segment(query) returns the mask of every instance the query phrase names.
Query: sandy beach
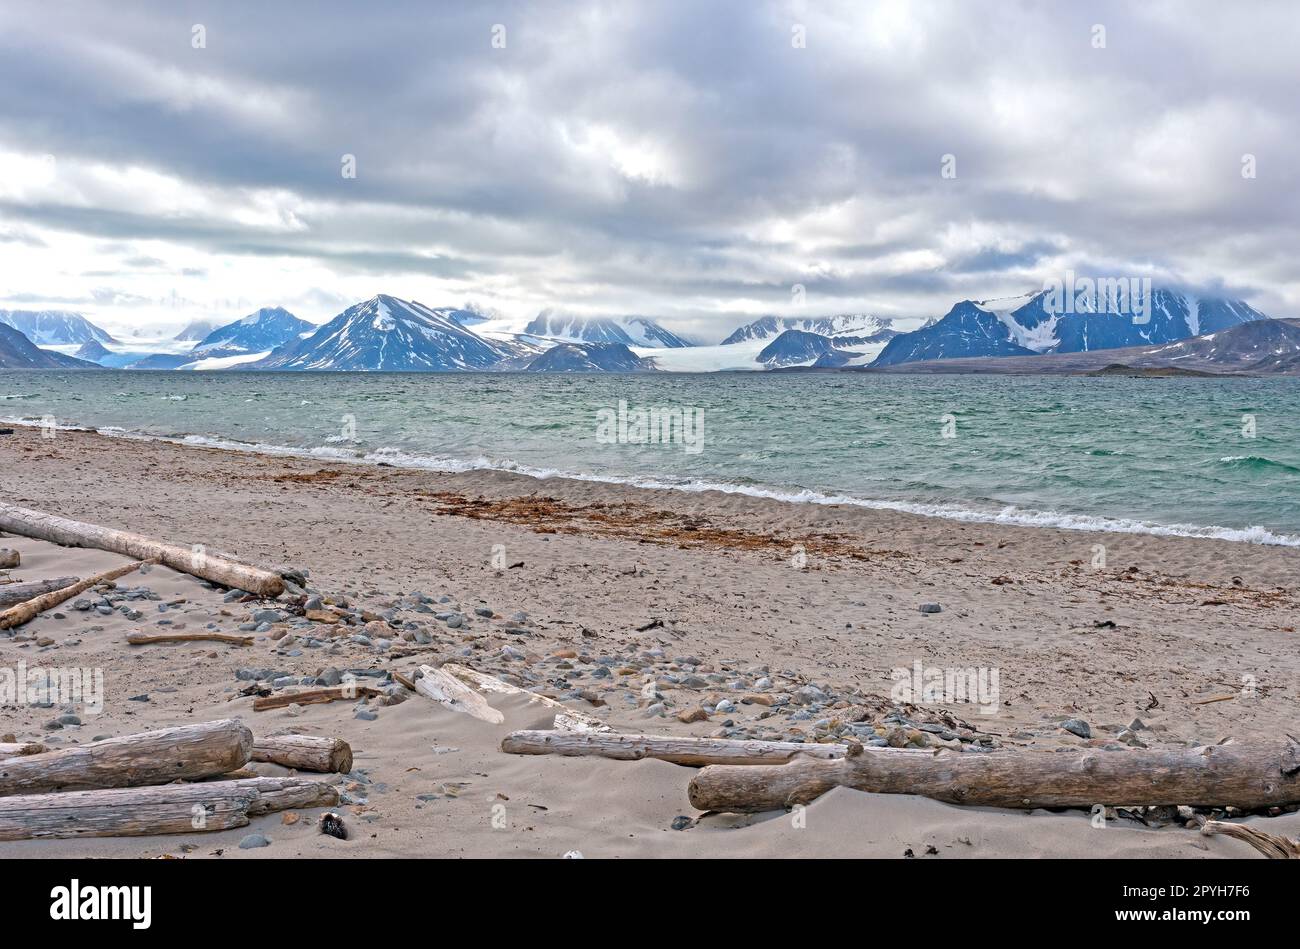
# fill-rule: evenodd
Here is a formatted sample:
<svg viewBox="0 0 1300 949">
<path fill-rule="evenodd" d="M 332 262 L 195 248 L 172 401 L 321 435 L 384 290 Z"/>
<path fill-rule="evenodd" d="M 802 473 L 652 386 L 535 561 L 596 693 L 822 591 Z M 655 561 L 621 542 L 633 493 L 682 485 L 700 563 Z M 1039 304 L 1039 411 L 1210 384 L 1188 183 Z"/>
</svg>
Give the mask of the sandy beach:
<svg viewBox="0 0 1300 949">
<path fill-rule="evenodd" d="M 256 818 L 250 828 L 175 836 L 0 843 L 0 857 L 187 855 L 194 858 L 535 856 L 638 857 L 1254 857 L 1243 842 L 1205 837 L 1175 821 L 1145 825 L 1121 815 L 1096 828 L 1085 811 L 1016 813 L 839 789 L 814 802 L 799 823 L 783 812 L 699 817 L 685 794 L 693 770 L 666 762 L 513 756 L 497 747 L 509 729 L 549 727 L 549 714 L 519 698 L 491 698 L 506 722 L 490 726 L 411 694 L 254 713 L 240 669 L 305 680 L 333 669 L 410 671 L 452 659 L 547 694 L 629 733 L 816 739 L 887 732 L 894 670 L 921 667 L 997 670 L 997 705 L 917 703 L 924 721 L 954 723 L 923 742 L 985 741 L 1005 748 L 1173 748 L 1298 734 L 1297 549 L 1220 541 L 958 523 L 907 514 L 484 472 L 455 474 L 238 453 L 69 431 L 49 440 L 22 428 L 0 439 L 0 494 L 11 503 L 308 572 L 311 589 L 371 619 L 343 631 L 270 623 L 248 648 L 207 643 L 132 647 L 125 634 L 166 628 L 234 632 L 269 604 L 228 602 L 220 590 L 160 566 L 119 581 L 158 595 L 131 603 L 141 618 L 64 607 L 0 638 L 0 666 L 103 668 L 105 708 L 76 725 L 50 727 L 60 708 L 0 708 L 0 733 L 59 747 L 186 722 L 239 717 L 259 736 L 294 731 L 345 738 L 357 755 L 353 774 L 339 777 L 351 840 L 319 835 L 312 819 Z M 89 575 L 127 561 L 114 554 L 4 535 L 0 544 L 23 555 L 10 580 Z M 1300 814 L 1248 819 L 1273 833 L 1300 835 Z M 1088 722 L 1091 739 L 1060 728 L 1067 718 Z M 256 831 L 271 845 L 241 851 L 239 841 Z M 287 774 L 276 765 L 257 764 L 259 774 Z M 714 708 L 695 722 L 684 711 Z"/>
</svg>

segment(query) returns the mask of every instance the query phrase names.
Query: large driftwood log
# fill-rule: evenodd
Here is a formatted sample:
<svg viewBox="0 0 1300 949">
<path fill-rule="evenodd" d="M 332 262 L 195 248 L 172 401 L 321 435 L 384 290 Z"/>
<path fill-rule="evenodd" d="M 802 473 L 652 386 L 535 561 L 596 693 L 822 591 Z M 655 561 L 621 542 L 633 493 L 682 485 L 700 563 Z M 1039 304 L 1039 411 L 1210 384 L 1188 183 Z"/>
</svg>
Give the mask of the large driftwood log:
<svg viewBox="0 0 1300 949">
<path fill-rule="evenodd" d="M 136 570 L 145 563 L 142 561 L 121 566 L 93 577 L 77 582 L 70 586 L 40 595 L 0 612 L 0 630 L 22 625 L 45 611 L 61 604 L 96 585 L 109 582 Z"/>
<path fill-rule="evenodd" d="M 259 777 L 250 779 L 123 789 L 74 791 L 54 794 L 26 795 L 0 799 L 0 842 L 9 840 L 151 835 L 213 831 L 247 826 L 250 817 L 287 809 L 329 806 L 338 803 L 337 789 L 322 782 L 295 777 L 277 778 Z"/>
<path fill-rule="evenodd" d="M 752 812 L 805 804 L 838 785 L 876 793 L 915 794 L 957 804 L 1023 809 L 1104 805 L 1157 805 L 1234 806 L 1246 809 L 1300 802 L 1300 744 L 1292 743 L 1231 744 L 1190 749 L 1062 752 L 927 752 L 903 756 L 870 749 L 838 761 L 797 759 L 784 766 L 760 769 L 719 765 L 704 768 L 689 783 L 691 804 L 702 810 Z"/>
<path fill-rule="evenodd" d="M 269 597 L 277 596 L 284 591 L 283 579 L 277 574 L 206 553 L 203 548 L 178 546 L 133 533 L 81 522 L 0 502 L 0 530 L 71 547 L 88 547 L 111 551 L 140 560 L 156 560 L 173 569 L 222 585 Z"/>
<path fill-rule="evenodd" d="M 660 759 L 683 765 L 697 767 L 714 764 L 751 765 L 783 764 L 796 755 L 830 759 L 846 757 L 847 745 L 747 740 L 534 730 L 510 732 L 502 741 L 501 750 L 506 753 L 530 755 L 555 754 L 566 756 L 594 756 L 621 760 Z"/>
<path fill-rule="evenodd" d="M 452 710 L 466 714 L 490 724 L 501 724 L 504 720 L 504 714 L 491 707 L 477 691 L 449 673 L 423 664 L 420 668 L 421 676 L 414 682 L 417 692 Z"/>
<path fill-rule="evenodd" d="M 481 692 L 510 695 L 520 695 L 528 697 L 530 704 L 540 704 L 557 712 L 553 727 L 560 730 L 578 732 L 613 732 L 609 725 L 590 714 L 570 708 L 562 703 L 547 696 L 515 686 L 501 679 L 455 663 L 444 663 L 440 668 Z"/>
<path fill-rule="evenodd" d="M 340 700 L 347 700 L 382 695 L 381 691 L 372 687 L 360 685 L 326 687 L 290 693 L 281 693 L 268 696 L 254 697 L 253 710 L 257 712 L 277 709 L 296 704 L 301 705 L 322 704 Z"/>
<path fill-rule="evenodd" d="M 185 642 L 215 642 L 226 643 L 239 646 L 252 646 L 255 637 L 250 636 L 226 634 L 211 632 L 204 632 L 184 633 L 176 633 L 156 634 L 134 633 L 128 634 L 127 639 L 128 644 L 135 645 L 146 645 Z"/>
<path fill-rule="evenodd" d="M 220 775 L 243 766 L 250 758 L 254 741 L 251 731 L 239 721 L 226 720 L 175 727 L 109 739 L 82 746 L 4 760 L 0 765 L 0 796 L 161 784 L 180 779 L 190 780 Z"/>
<path fill-rule="evenodd" d="M 301 735 L 288 735 L 284 736 L 255 738 L 251 760 L 273 763 L 292 768 L 324 773 L 346 773 L 352 770 L 353 758 L 352 751 L 348 743 L 342 739 Z"/>
<path fill-rule="evenodd" d="M 37 581 L 16 583 L 0 586 L 0 608 L 7 608 L 15 604 L 24 602 L 42 594 L 64 589 L 78 582 L 80 577 L 64 577 Z"/>
</svg>

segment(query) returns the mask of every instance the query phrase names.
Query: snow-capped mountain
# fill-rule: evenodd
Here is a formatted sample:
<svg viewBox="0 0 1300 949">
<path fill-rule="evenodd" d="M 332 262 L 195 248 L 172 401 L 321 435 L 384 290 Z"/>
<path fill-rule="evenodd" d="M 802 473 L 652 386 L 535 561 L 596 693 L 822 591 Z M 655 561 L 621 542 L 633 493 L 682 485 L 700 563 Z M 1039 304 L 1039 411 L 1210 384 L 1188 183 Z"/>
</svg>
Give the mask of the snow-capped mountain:
<svg viewBox="0 0 1300 949">
<path fill-rule="evenodd" d="M 1296 374 L 1300 373 L 1300 321 L 1265 319 L 1240 324 L 1226 329 L 1148 350 L 1129 364 L 1137 366 L 1170 366 L 1222 371 Z"/>
<path fill-rule="evenodd" d="M 543 310 L 522 331 L 527 335 L 577 342 L 611 342 L 631 346 L 658 348 L 688 348 L 692 343 L 664 328 L 654 321 L 644 317 L 586 317 L 560 313 L 553 310 Z"/>
<path fill-rule="evenodd" d="M 448 371 L 489 369 L 514 353 L 506 347 L 486 339 L 437 310 L 384 294 L 348 308 L 306 338 L 287 343 L 260 361 L 240 366 L 247 369 L 400 371 Z"/>
<path fill-rule="evenodd" d="M 6 323 L 0 323 L 0 369 L 92 369 L 97 368 L 94 364 L 69 356 L 39 348 L 21 332 Z"/>
<path fill-rule="evenodd" d="M 623 343 L 598 342 L 594 343 L 562 343 L 557 345 L 531 360 L 524 369 L 529 372 L 626 372 L 653 371 L 653 367 L 648 360 L 640 359 Z"/>
<path fill-rule="evenodd" d="M 19 331 L 31 342 L 39 346 L 58 345 L 78 345 L 93 341 L 103 344 L 115 343 L 114 338 L 105 331 L 78 314 L 65 311 L 0 310 L 0 322 Z"/>
<path fill-rule="evenodd" d="M 922 360 L 987 356 L 1009 356 L 1079 352 L 1173 342 L 1268 317 L 1243 302 L 1212 298 L 1199 298 L 1168 290 L 1153 290 L 1141 305 L 1131 305 L 1122 312 L 1110 312 L 1094 298 L 1071 300 L 1068 313 L 1045 291 L 1002 300 L 963 301 L 955 305 L 941 320 L 892 338 L 872 365 L 881 367 Z"/>
<path fill-rule="evenodd" d="M 267 353 L 316 329 L 315 325 L 299 318 L 283 308 L 272 307 L 260 309 L 234 322 L 221 327 L 204 337 L 192 351 L 193 359 L 218 358 L 256 353 Z"/>
<path fill-rule="evenodd" d="M 718 345 L 731 345 L 747 341 L 773 339 L 788 330 L 802 331 L 828 337 L 851 336 L 860 338 L 867 342 L 884 342 L 898 333 L 893 329 L 891 320 L 867 314 L 845 314 L 836 316 L 801 318 L 766 316 L 737 328 Z"/>
<path fill-rule="evenodd" d="M 834 342 L 826 336 L 800 330 L 791 329 L 783 332 L 759 352 L 757 361 L 770 368 L 775 368 L 810 364 L 835 348 Z"/>
<path fill-rule="evenodd" d="M 200 342 L 223 325 L 220 321 L 209 319 L 194 319 L 183 330 L 172 338 L 175 342 Z"/>
</svg>

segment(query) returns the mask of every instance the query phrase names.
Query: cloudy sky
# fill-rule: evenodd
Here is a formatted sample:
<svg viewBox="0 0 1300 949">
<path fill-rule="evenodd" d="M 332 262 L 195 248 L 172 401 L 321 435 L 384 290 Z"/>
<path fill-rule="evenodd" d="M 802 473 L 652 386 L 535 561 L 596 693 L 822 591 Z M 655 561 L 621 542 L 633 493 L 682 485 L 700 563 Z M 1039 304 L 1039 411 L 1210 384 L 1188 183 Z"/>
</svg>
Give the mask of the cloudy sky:
<svg viewBox="0 0 1300 949">
<path fill-rule="evenodd" d="M 592 314 L 647 314 L 710 341 L 754 315 L 870 312 L 907 318 L 943 314 L 955 300 L 1023 293 L 1064 272 L 1152 276 L 1156 282 L 1242 296 L 1271 315 L 1300 317 L 1300 64 L 1300 18 L 1291 2 L 1020 3 L 1009 0 L 474 2 L 5 2 L 0 14 L 0 307 L 76 309 L 114 330 L 173 328 L 193 317 L 236 318 L 262 305 L 282 305 L 316 322 L 380 291 L 436 305 L 471 303 L 522 319 L 546 307 Z"/>
</svg>

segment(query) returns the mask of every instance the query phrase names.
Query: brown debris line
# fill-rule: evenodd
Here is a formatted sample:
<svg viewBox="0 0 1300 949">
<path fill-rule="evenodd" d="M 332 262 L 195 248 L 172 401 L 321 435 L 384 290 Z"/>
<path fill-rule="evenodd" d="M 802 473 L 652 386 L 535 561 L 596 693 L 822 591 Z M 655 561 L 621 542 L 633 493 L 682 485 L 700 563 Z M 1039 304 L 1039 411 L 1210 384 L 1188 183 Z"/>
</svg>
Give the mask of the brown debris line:
<svg viewBox="0 0 1300 949">
<path fill-rule="evenodd" d="M 759 552 L 778 551 L 786 557 L 797 544 L 809 554 L 865 561 L 876 557 L 907 558 L 907 554 L 892 550 L 867 548 L 852 542 L 845 534 L 813 533 L 790 536 L 717 527 L 706 517 L 653 509 L 634 502 L 570 504 L 549 496 L 530 495 L 508 498 L 471 498 L 455 492 L 419 490 L 415 494 L 438 503 L 436 514 L 507 522 L 526 526 L 538 533 L 584 534 L 635 538 L 643 541 L 686 548 L 721 548 Z"/>
<path fill-rule="evenodd" d="M 1292 591 L 1282 587 L 1266 590 L 1235 584 L 1218 584 L 1194 581 L 1185 578 L 1142 572 L 1134 567 L 1120 573 L 1104 571 L 1099 575 L 1109 582 L 1138 586 L 1142 589 L 1125 591 L 1141 598 L 1192 603 L 1197 606 L 1230 606 L 1272 610 L 1296 607 L 1295 599 Z"/>
<path fill-rule="evenodd" d="M 322 468 L 312 472 L 287 471 L 275 473 L 252 475 L 256 478 L 281 483 L 307 484 L 321 482 L 329 482 L 345 473 L 339 470 Z"/>
</svg>

